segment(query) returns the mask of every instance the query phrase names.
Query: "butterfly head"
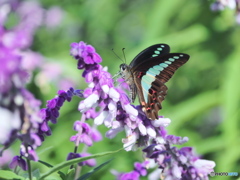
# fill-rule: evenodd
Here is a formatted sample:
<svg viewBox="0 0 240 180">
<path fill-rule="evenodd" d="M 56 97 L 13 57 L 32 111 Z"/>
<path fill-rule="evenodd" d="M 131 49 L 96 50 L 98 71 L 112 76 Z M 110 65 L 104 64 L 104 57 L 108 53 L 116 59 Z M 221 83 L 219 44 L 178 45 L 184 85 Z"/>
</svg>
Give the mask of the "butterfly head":
<svg viewBox="0 0 240 180">
<path fill-rule="evenodd" d="M 120 66 L 120 70 L 121 72 L 125 71 L 128 67 L 128 65 L 124 63 L 125 64 L 121 64 Z"/>
<path fill-rule="evenodd" d="M 128 65 L 124 63 L 125 64 L 121 64 L 120 67 L 120 73 L 123 78 L 125 78 L 126 74 L 128 74 L 130 70 L 130 69 Z"/>
</svg>

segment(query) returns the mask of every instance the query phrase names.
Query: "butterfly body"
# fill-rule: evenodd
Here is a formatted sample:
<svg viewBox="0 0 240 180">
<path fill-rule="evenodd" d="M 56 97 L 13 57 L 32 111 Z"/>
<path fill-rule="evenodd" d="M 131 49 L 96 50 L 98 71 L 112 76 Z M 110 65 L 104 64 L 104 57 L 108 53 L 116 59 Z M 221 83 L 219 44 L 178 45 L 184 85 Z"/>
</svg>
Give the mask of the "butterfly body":
<svg viewBox="0 0 240 180">
<path fill-rule="evenodd" d="M 165 97 L 167 93 L 167 87 L 165 84 L 172 76 L 177 69 L 185 63 L 186 63 L 189 58 L 189 55 L 181 53 L 170 53 L 170 47 L 165 44 L 157 44 L 147 48 L 138 54 L 129 65 L 123 64 L 120 65 L 120 73 L 122 77 L 129 86 L 130 88 L 130 98 L 133 103 L 137 94 L 138 96 L 143 110 L 149 119 L 153 120 L 158 119 L 158 111 L 163 108 L 161 104 Z"/>
</svg>

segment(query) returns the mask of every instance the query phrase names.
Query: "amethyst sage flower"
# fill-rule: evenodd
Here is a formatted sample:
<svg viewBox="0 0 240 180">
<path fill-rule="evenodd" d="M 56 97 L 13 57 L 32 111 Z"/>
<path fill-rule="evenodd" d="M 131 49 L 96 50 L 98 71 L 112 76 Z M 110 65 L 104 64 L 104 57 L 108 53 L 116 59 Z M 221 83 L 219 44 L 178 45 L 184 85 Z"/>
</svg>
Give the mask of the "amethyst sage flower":
<svg viewBox="0 0 240 180">
<path fill-rule="evenodd" d="M 81 41 L 80 43 L 72 43 L 70 53 L 78 62 L 78 69 L 83 69 L 84 71 L 82 75 L 88 84 L 88 88 L 84 90 L 83 95 L 85 99 L 79 103 L 79 107 L 78 108 L 84 118 L 83 122 L 88 119 L 94 119 L 94 124 L 99 125 L 103 124 L 110 129 L 105 135 L 109 138 L 114 138 L 120 131 L 125 131 L 126 137 L 122 139 L 126 151 L 135 150 L 139 147 L 144 147 L 143 152 L 146 158 L 150 160 L 156 164 L 157 170 L 165 179 L 208 179 L 208 174 L 213 171 L 215 163 L 211 161 L 201 159 L 194 154 L 191 147 L 176 148 L 175 145 L 179 144 L 183 144 L 189 140 L 186 136 L 184 138 L 172 135 L 168 135 L 165 128 L 170 124 L 171 120 L 160 116 L 158 120 L 153 121 L 147 118 L 140 106 L 135 106 L 130 104 L 130 99 L 124 90 L 129 89 L 125 86 L 127 85 L 115 87 L 114 82 L 111 75 L 107 72 L 107 68 L 102 67 L 99 63 L 101 59 L 92 46 L 88 45 Z M 137 163 L 135 165 L 135 170 L 129 173 L 115 173 L 118 179 L 137 179 L 147 174 L 148 161 L 141 164 Z M 89 138 L 83 138 L 83 142 L 88 145 L 92 144 Z M 88 132 L 87 128 L 82 128 L 82 131 Z"/>
</svg>

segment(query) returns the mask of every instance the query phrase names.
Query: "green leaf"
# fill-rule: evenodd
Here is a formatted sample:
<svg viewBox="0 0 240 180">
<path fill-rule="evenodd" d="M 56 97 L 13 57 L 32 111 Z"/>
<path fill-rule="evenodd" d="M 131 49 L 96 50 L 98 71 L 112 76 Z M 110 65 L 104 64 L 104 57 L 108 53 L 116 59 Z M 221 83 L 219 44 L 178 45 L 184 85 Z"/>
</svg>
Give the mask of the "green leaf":
<svg viewBox="0 0 240 180">
<path fill-rule="evenodd" d="M 32 172 L 33 177 L 36 177 L 38 179 L 40 177 L 40 173 L 39 169 L 37 169 Z"/>
<path fill-rule="evenodd" d="M 70 174 L 75 173 L 75 168 L 72 168 L 68 170 L 67 174 Z"/>
<path fill-rule="evenodd" d="M 43 164 L 48 167 L 52 168 L 54 166 L 46 162 L 39 160 L 38 162 L 42 163 Z M 60 171 L 58 171 L 58 173 L 62 179 L 66 179 L 66 177 L 64 173 Z"/>
<path fill-rule="evenodd" d="M 48 167 L 52 168 L 54 166 L 44 161 L 40 160 L 37 162 L 41 162 L 39 163 L 43 164 Z"/>
<path fill-rule="evenodd" d="M 74 176 L 76 171 L 75 168 L 71 168 L 73 169 L 69 169 L 67 173 L 66 178 L 63 180 L 71 180 L 75 178 L 73 178 Z"/>
<path fill-rule="evenodd" d="M 99 170 L 106 165 L 111 161 L 114 159 L 111 159 L 109 160 L 94 168 L 94 169 L 87 173 L 83 175 L 79 178 L 76 180 L 85 180 L 89 178 L 92 174 Z"/>
<path fill-rule="evenodd" d="M 124 148 L 120 149 L 116 151 L 112 151 L 108 152 L 100 153 L 90 156 L 78 158 L 67 161 L 65 161 L 55 166 L 49 171 L 45 173 L 41 176 L 39 180 L 41 180 L 45 178 L 51 174 L 57 171 L 58 171 L 63 168 L 71 165 L 74 164 L 85 161 L 89 159 L 97 158 L 100 157 L 113 154 L 118 152 L 122 150 L 124 150 L 122 149 Z"/>
<path fill-rule="evenodd" d="M 4 170 L 0 170 L 0 179 L 3 180 L 23 180 L 24 178 L 18 175 L 11 171 Z"/>
</svg>

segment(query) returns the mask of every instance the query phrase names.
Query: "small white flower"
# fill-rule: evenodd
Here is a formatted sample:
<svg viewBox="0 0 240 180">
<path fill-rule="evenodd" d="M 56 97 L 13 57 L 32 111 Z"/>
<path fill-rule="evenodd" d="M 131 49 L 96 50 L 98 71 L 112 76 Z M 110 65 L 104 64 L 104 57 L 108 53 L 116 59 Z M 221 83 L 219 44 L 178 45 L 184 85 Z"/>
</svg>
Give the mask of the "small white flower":
<svg viewBox="0 0 240 180">
<path fill-rule="evenodd" d="M 147 127 L 147 134 L 151 137 L 155 138 L 156 136 L 156 131 L 150 127 Z"/>
<path fill-rule="evenodd" d="M 125 111 L 131 116 L 132 114 L 133 117 L 137 117 L 138 115 L 138 111 L 133 107 L 129 104 L 123 106 Z"/>
<path fill-rule="evenodd" d="M 20 114 L 19 116 L 19 111 L 12 112 L 7 109 L 3 108 L 0 107 L 1 120 L 0 121 L 0 143 L 3 144 L 8 140 L 10 135 L 11 131 L 15 129 L 19 129 L 21 125 Z"/>
<path fill-rule="evenodd" d="M 118 133 L 124 130 L 124 128 L 122 127 L 118 127 L 120 128 L 110 129 L 110 130 L 106 132 L 105 136 L 110 139 L 114 138 Z"/>
<path fill-rule="evenodd" d="M 158 165 L 162 164 L 165 158 L 166 157 L 162 154 L 160 154 L 157 158 L 157 164 L 160 164 Z"/>
<path fill-rule="evenodd" d="M 158 127 L 162 126 L 166 127 L 167 126 L 171 123 L 171 120 L 168 118 L 160 118 L 157 120 L 151 121 L 151 122 L 154 127 Z"/>
<path fill-rule="evenodd" d="M 181 156 L 180 154 L 179 159 L 184 165 L 186 163 L 188 159 L 186 159 L 188 158 L 182 155 Z"/>
<path fill-rule="evenodd" d="M 85 108 L 85 106 L 84 101 L 81 101 L 78 106 L 78 110 L 82 112 L 86 111 Z"/>
<path fill-rule="evenodd" d="M 129 126 L 125 125 L 124 127 L 125 129 L 126 135 L 129 136 L 132 134 L 132 130 Z"/>
<path fill-rule="evenodd" d="M 216 166 L 215 162 L 213 161 L 203 159 L 199 159 L 194 162 L 194 166 L 199 169 L 208 173 L 212 172 L 214 167 Z"/>
<path fill-rule="evenodd" d="M 149 162 L 146 167 L 147 169 L 151 169 L 156 167 L 157 165 L 154 159 L 148 159 L 147 157 L 147 161 L 149 161 Z"/>
<path fill-rule="evenodd" d="M 115 116 L 111 113 L 108 113 L 108 114 L 104 121 L 104 125 L 109 128 L 112 127 L 112 123 Z"/>
<path fill-rule="evenodd" d="M 157 141 L 155 142 L 158 142 L 160 144 L 164 144 L 165 142 L 165 141 L 162 137 L 158 137 L 154 139 Z"/>
<path fill-rule="evenodd" d="M 120 95 L 114 88 L 110 88 L 109 93 L 109 97 L 113 99 L 113 101 L 117 102 L 118 100 L 119 102 Z"/>
<path fill-rule="evenodd" d="M 108 112 L 104 111 L 103 111 L 94 119 L 94 123 L 97 125 L 101 125 L 107 116 L 108 114 Z"/>
<path fill-rule="evenodd" d="M 104 66 L 102 70 L 107 72 L 108 71 L 108 67 L 106 65 L 105 68 Z"/>
<path fill-rule="evenodd" d="M 116 103 L 112 101 L 108 104 L 108 107 L 109 111 L 113 112 L 111 113 L 116 113 L 117 108 L 116 107 Z"/>
<path fill-rule="evenodd" d="M 115 129 L 123 126 L 122 125 L 119 121 L 113 121 L 112 125 L 112 129 Z"/>
<path fill-rule="evenodd" d="M 101 87 L 104 92 L 104 93 L 108 94 L 109 90 L 109 86 L 108 85 L 105 85 L 101 86 Z"/>
<path fill-rule="evenodd" d="M 172 171 L 174 176 L 178 179 L 180 179 L 182 177 L 181 173 L 182 175 L 181 170 L 178 166 L 179 165 L 175 164 L 173 166 L 173 170 Z"/>
<path fill-rule="evenodd" d="M 78 107 L 79 111 L 84 112 L 88 110 L 89 108 L 93 107 L 96 102 L 98 101 L 99 97 L 97 94 L 94 93 L 92 94 L 85 99 L 85 100 L 80 102 Z"/>
<path fill-rule="evenodd" d="M 189 138 L 187 137 L 183 137 L 180 142 L 180 144 L 183 144 L 189 141 Z"/>
<path fill-rule="evenodd" d="M 162 169 L 157 168 L 157 169 L 152 172 L 148 175 L 148 179 L 151 180 L 159 180 L 161 176 L 162 172 Z"/>
<path fill-rule="evenodd" d="M 87 86 L 90 88 L 94 88 L 95 84 L 92 82 Z"/>
<path fill-rule="evenodd" d="M 147 131 L 145 126 L 141 123 L 139 123 L 138 126 L 140 132 L 143 136 L 147 135 Z"/>
<path fill-rule="evenodd" d="M 17 94 L 14 98 L 14 103 L 19 106 L 21 106 L 23 104 L 24 100 L 23 96 L 19 94 Z"/>
<path fill-rule="evenodd" d="M 112 125 L 113 121 L 116 116 L 117 111 L 116 107 L 116 103 L 113 101 L 111 101 L 108 105 L 109 112 L 107 117 L 106 117 L 104 121 L 104 125 L 109 128 L 113 126 Z"/>
<path fill-rule="evenodd" d="M 137 133 L 132 133 L 132 134 L 127 137 L 128 138 L 122 139 L 123 144 L 124 142 L 124 147 L 126 151 L 130 151 L 135 149 L 135 147 L 134 146 L 138 138 L 139 137 Z"/>
</svg>

